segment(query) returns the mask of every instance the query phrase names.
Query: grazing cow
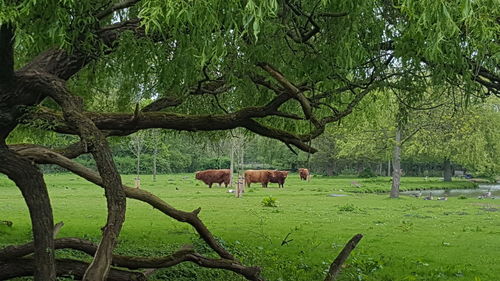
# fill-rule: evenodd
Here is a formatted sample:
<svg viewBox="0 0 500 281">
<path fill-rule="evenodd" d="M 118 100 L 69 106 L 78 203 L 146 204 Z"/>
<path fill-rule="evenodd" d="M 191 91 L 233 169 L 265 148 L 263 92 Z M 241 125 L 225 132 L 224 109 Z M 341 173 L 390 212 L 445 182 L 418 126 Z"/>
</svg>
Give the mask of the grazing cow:
<svg viewBox="0 0 500 281">
<path fill-rule="evenodd" d="M 230 182 L 230 169 L 219 169 L 221 170 L 211 169 L 213 170 L 209 170 L 199 171 L 195 173 L 195 178 L 202 181 L 206 184 L 211 188 L 213 183 L 218 183 L 220 187 L 222 182 L 223 184 L 224 182 L 226 188 Z"/>
<path fill-rule="evenodd" d="M 269 178 L 269 182 L 274 183 L 278 183 L 278 187 L 279 187 L 283 188 L 284 186 L 285 180 L 288 174 L 288 171 L 270 171 L 271 173 Z"/>
<path fill-rule="evenodd" d="M 306 168 L 299 168 L 299 175 L 301 180 L 308 180 L 310 174 L 308 169 Z"/>
<path fill-rule="evenodd" d="M 261 183 L 263 187 L 267 187 L 272 171 L 266 170 L 246 170 L 244 174 L 246 186 L 250 187 L 251 183 Z"/>
</svg>

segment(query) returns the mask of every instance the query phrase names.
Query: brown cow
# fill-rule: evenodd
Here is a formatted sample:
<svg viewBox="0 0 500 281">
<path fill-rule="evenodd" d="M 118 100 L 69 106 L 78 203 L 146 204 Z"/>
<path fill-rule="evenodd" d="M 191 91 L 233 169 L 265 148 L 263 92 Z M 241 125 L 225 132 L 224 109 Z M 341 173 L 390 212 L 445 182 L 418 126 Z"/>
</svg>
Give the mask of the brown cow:
<svg viewBox="0 0 500 281">
<path fill-rule="evenodd" d="M 288 174 L 288 171 L 271 171 L 270 170 L 271 174 L 269 178 L 269 182 L 274 183 L 278 183 L 278 187 L 279 187 L 283 188 L 284 186 L 285 180 Z"/>
<path fill-rule="evenodd" d="M 211 188 L 213 183 L 218 183 L 220 187 L 222 182 L 223 184 L 224 182 L 226 188 L 230 182 L 230 169 L 219 169 L 221 170 L 211 169 L 213 170 L 209 170 L 199 171 L 195 173 L 195 178 L 202 181 L 206 184 Z"/>
<path fill-rule="evenodd" d="M 301 180 L 308 180 L 308 179 L 310 175 L 309 170 L 306 168 L 299 168 L 299 175 Z"/>
<path fill-rule="evenodd" d="M 251 183 L 261 183 L 263 188 L 264 187 L 268 187 L 267 186 L 269 182 L 269 178 L 271 175 L 271 171 L 267 170 L 246 170 L 244 174 L 245 178 L 245 182 L 247 187 L 250 187 Z"/>
</svg>

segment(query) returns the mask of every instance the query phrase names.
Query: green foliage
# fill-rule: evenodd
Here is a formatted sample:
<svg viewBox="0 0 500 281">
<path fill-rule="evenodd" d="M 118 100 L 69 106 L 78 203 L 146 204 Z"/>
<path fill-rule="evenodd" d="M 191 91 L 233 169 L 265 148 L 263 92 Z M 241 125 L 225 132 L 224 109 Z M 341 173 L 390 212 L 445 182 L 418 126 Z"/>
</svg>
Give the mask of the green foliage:
<svg viewBox="0 0 500 281">
<path fill-rule="evenodd" d="M 269 196 L 262 199 L 261 203 L 263 207 L 278 207 L 278 203 L 277 199 L 271 196 Z"/>
<path fill-rule="evenodd" d="M 462 107 L 450 108 L 453 103 L 452 99 L 443 96 L 435 99 L 434 103 L 441 102 L 445 105 L 425 110 L 413 110 L 406 108 L 404 113 L 405 123 L 402 137 L 404 141 L 402 153 L 403 170 L 413 175 L 421 175 L 426 174 L 436 176 L 441 174 L 440 169 L 435 163 L 442 163 L 444 158 L 449 157 L 456 169 L 466 170 L 488 178 L 500 173 L 500 149 L 497 141 L 500 137 L 500 121 L 498 111 L 499 105 L 495 97 L 484 100 L 476 100 L 466 108 Z M 390 91 L 375 93 L 365 99 L 360 105 L 357 112 L 343 119 L 343 122 L 327 131 L 324 137 L 318 139 L 315 143 L 322 151 L 312 156 L 313 167 L 318 171 L 323 171 L 327 174 L 334 168 L 337 173 L 350 174 L 358 174 L 359 164 L 373 168 L 391 158 L 397 113 L 401 108 L 398 104 L 402 94 L 398 93 L 396 98 Z M 419 105 L 417 101 L 412 101 L 414 107 L 430 108 L 428 105 Z M 432 90 L 424 95 L 428 97 L 435 95 Z M 412 170 L 414 166 L 418 171 Z"/>
<path fill-rule="evenodd" d="M 358 174 L 358 177 L 363 178 L 371 178 L 376 177 L 376 175 L 370 168 L 366 168 Z"/>
<path fill-rule="evenodd" d="M 445 108 L 428 112 L 417 116 L 421 123 L 419 132 L 409 141 L 405 152 L 418 159 L 419 157 L 427 160 L 432 159 L 442 159 L 449 157 L 453 163 L 460 164 L 469 171 L 487 177 L 492 177 L 500 172 L 500 146 L 496 140 L 500 138 L 500 116 L 498 113 L 499 104 L 495 99 L 487 99 L 485 102 L 469 106 L 467 109 L 462 109 L 459 113 Z"/>
<path fill-rule="evenodd" d="M 349 203 L 338 207 L 338 210 L 342 212 L 353 212 L 357 210 L 357 208 L 352 204 Z"/>
<path fill-rule="evenodd" d="M 384 257 L 379 257 L 375 258 L 360 254 L 354 253 L 350 261 L 350 266 L 344 274 L 350 277 L 350 280 L 369 280 L 372 275 L 376 272 L 384 268 Z"/>
</svg>

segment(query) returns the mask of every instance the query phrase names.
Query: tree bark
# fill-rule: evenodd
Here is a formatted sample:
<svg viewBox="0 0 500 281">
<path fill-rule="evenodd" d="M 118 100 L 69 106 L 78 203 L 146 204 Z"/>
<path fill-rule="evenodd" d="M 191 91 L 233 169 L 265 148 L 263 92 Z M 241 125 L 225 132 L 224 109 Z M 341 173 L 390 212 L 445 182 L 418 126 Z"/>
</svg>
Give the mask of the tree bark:
<svg viewBox="0 0 500 281">
<path fill-rule="evenodd" d="M 95 125 L 92 121 L 83 114 L 83 100 L 78 96 L 73 96 L 66 88 L 65 81 L 46 73 L 33 72 L 31 73 L 26 73 L 25 79 L 32 83 L 33 90 L 38 90 L 50 97 L 57 102 L 62 109 L 64 118 L 68 124 L 78 129 L 78 133 L 95 160 L 100 177 L 101 176 L 107 203 L 107 221 L 104 227 L 101 241 L 93 260 L 87 270 L 83 278 L 84 281 L 102 281 L 106 280 L 110 268 L 112 257 L 112 252 L 115 246 L 125 218 L 126 204 L 126 198 L 122 186 L 121 179 L 118 173 L 114 162 L 112 153 L 105 136 Z"/>
<path fill-rule="evenodd" d="M 207 258 L 195 252 L 193 246 L 187 245 L 168 256 L 154 257 L 144 257 L 113 255 L 113 259 L 112 264 L 118 267 L 132 269 L 155 268 L 168 268 L 184 262 L 191 262 L 203 267 L 222 269 L 232 271 L 243 276 L 249 280 L 259 281 L 263 279 L 260 276 L 261 269 L 258 267 L 241 265 L 238 261 L 226 259 Z M 23 257 L 33 252 L 33 243 L 27 243 L 27 244 L 15 246 L 10 246 L 4 249 L 0 249 L 0 280 L 17 277 L 33 275 L 33 264 L 32 259 Z M 55 240 L 55 249 L 72 249 L 80 251 L 93 256 L 97 250 L 97 245 L 89 241 L 77 238 L 63 238 Z M 77 277 L 82 277 L 88 264 L 75 260 L 57 260 L 57 276 L 68 275 L 72 268 L 77 273 Z M 139 272 L 132 272 L 111 268 L 110 273 L 107 280 L 135 280 L 145 280 L 143 275 Z"/>
<path fill-rule="evenodd" d="M 452 180 L 452 171 L 451 162 L 449 158 L 445 158 L 443 164 L 443 171 L 444 181 L 447 182 L 451 182 Z"/>
<path fill-rule="evenodd" d="M 401 154 L 401 127 L 399 124 L 396 129 L 395 144 L 393 154 L 393 166 L 392 181 L 392 185 L 390 195 L 391 198 L 399 198 L 399 190 L 400 186 L 401 170 L 400 164 Z"/>
<path fill-rule="evenodd" d="M 336 279 L 336 277 L 340 272 L 342 264 L 345 262 L 352 251 L 363 237 L 363 235 L 359 234 L 358 234 L 351 238 L 351 239 L 344 247 L 343 249 L 332 263 L 330 267 L 326 277 L 325 276 L 325 281 L 332 281 Z"/>
<path fill-rule="evenodd" d="M 0 145 L 0 173 L 6 174 L 10 179 L 14 181 L 20 190 L 28 207 L 32 224 L 35 247 L 34 256 L 35 258 L 34 281 L 49 281 L 56 280 L 53 233 L 53 216 L 49 197 L 43 176 L 36 166 L 34 166 L 31 162 L 8 150 L 6 146 Z"/>
<path fill-rule="evenodd" d="M 38 265 L 33 265 L 33 260 L 28 258 L 24 258 L 22 259 L 10 260 L 4 263 L 0 263 L 0 280 L 5 280 L 18 277 L 31 276 L 37 271 Z M 85 262 L 75 260 L 63 259 L 59 259 L 56 261 L 57 269 L 57 276 L 63 276 L 77 278 L 78 281 L 83 277 L 86 269 L 88 268 L 89 264 Z M 140 272 L 134 272 L 115 269 L 111 269 L 107 278 L 106 281 L 145 281 L 147 280 L 144 274 Z"/>
</svg>

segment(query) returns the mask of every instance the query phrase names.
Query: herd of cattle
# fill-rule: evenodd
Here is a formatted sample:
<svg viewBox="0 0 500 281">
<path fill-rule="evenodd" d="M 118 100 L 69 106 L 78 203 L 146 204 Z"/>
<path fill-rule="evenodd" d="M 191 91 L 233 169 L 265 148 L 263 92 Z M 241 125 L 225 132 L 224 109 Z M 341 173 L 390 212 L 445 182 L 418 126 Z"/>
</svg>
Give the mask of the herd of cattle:
<svg viewBox="0 0 500 281">
<path fill-rule="evenodd" d="M 246 170 L 244 174 L 245 183 L 247 187 L 250 187 L 251 183 L 261 183 L 263 187 L 267 187 L 269 183 L 278 183 L 278 186 L 283 188 L 285 181 L 288 175 L 288 171 L 268 170 Z M 226 188 L 229 185 L 231 176 L 230 169 L 213 169 L 209 170 L 199 171 L 195 173 L 195 178 L 202 181 L 206 184 L 211 188 L 213 183 L 217 183 L 220 187 L 223 182 Z M 304 168 L 299 168 L 299 175 L 302 180 L 308 180 L 309 176 L 309 170 Z"/>
</svg>

